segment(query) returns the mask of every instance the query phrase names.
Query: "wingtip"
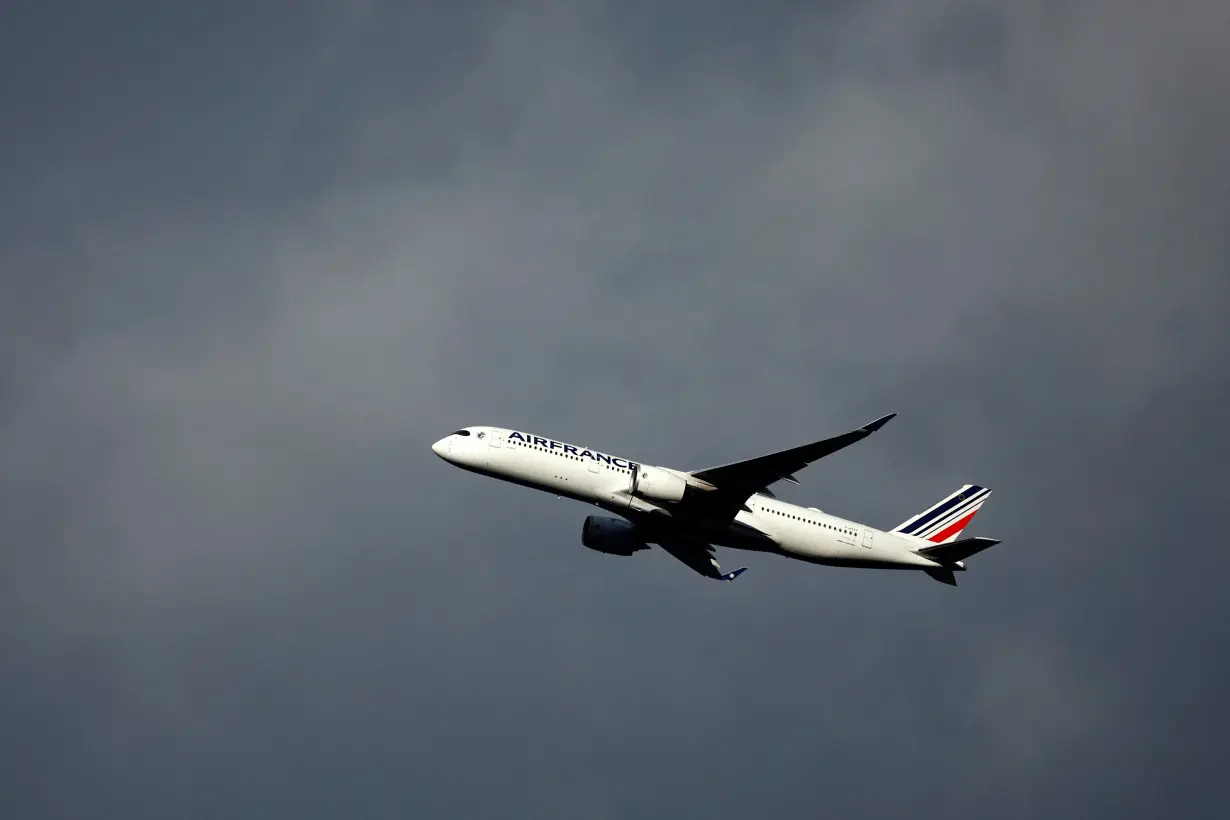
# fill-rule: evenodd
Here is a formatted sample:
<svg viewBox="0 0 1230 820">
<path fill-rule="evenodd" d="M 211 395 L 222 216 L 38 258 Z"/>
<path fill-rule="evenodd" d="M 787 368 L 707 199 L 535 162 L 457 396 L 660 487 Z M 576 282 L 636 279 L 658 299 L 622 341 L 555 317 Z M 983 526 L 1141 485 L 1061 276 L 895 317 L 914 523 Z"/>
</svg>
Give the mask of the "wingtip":
<svg viewBox="0 0 1230 820">
<path fill-rule="evenodd" d="M 894 412 L 884 416 L 864 426 L 863 429 L 870 433 L 878 430 L 891 420 L 896 417 L 897 413 Z"/>
<path fill-rule="evenodd" d="M 725 574 L 722 576 L 724 581 L 732 581 L 745 571 L 747 568 L 745 567 L 740 568 Z"/>
</svg>

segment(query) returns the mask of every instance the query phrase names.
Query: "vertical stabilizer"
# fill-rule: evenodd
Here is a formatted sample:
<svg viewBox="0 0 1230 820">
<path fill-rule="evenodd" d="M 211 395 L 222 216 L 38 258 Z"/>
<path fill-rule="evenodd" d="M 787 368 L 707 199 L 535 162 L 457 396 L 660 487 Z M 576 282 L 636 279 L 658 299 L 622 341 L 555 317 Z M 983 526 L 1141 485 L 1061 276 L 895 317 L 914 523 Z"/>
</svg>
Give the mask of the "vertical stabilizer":
<svg viewBox="0 0 1230 820">
<path fill-rule="evenodd" d="M 907 520 L 891 531 L 924 539 L 939 544 L 954 542 L 990 495 L 990 490 L 976 485 L 968 484 L 923 512 Z"/>
</svg>

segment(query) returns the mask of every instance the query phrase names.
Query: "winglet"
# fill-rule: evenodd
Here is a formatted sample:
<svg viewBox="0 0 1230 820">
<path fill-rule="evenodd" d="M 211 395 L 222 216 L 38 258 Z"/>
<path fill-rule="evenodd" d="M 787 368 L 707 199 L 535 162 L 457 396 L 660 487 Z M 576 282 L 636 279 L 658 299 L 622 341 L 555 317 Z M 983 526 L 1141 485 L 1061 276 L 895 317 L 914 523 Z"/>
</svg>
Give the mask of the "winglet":
<svg viewBox="0 0 1230 820">
<path fill-rule="evenodd" d="M 732 581 L 745 571 L 747 567 L 743 567 L 727 573 L 726 573 L 721 576 L 724 581 Z"/>
<path fill-rule="evenodd" d="M 869 433 L 877 431 L 889 421 L 893 419 L 898 414 L 894 412 L 884 416 L 864 426 L 862 429 Z"/>
</svg>

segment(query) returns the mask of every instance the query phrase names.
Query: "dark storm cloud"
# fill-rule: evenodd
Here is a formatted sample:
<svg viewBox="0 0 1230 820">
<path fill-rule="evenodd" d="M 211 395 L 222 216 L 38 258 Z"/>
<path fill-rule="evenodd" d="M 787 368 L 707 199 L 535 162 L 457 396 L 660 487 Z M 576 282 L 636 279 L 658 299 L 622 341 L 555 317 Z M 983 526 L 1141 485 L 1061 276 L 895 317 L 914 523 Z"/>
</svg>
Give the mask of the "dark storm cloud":
<svg viewBox="0 0 1230 820">
<path fill-rule="evenodd" d="M 4 794 L 21 816 L 269 814 L 624 816 L 630 814 L 1155 815 L 1174 807 L 1212 817 L 1227 633 L 1215 604 L 1224 578 L 1212 539 L 1225 493 L 1225 213 L 1230 203 L 1224 9 L 1217 5 L 952 3 L 707 4 L 223 4 L 193 13 L 138 2 L 111 8 L 22 6 L 1 29 L 6 130 L 1 232 L 0 518 L 6 527 L 0 619 Z M 912 575 L 829 570 L 760 557 L 737 585 L 705 584 L 659 553 L 620 561 L 579 547 L 582 508 L 447 469 L 427 445 L 459 424 L 503 422 L 686 469 L 836 433 L 893 409 L 902 416 L 870 440 L 809 470 L 790 497 L 888 527 L 970 479 L 996 488 L 978 529 L 1005 539 L 951 590 Z"/>
</svg>

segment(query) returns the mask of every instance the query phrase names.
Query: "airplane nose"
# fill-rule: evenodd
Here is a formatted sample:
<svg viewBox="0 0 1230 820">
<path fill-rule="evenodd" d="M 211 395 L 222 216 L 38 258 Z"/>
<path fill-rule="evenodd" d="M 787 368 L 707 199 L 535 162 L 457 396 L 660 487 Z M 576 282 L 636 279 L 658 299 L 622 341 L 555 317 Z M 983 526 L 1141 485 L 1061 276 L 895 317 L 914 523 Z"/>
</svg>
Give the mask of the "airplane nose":
<svg viewBox="0 0 1230 820">
<path fill-rule="evenodd" d="M 441 439 L 433 444 L 432 447 L 433 452 L 439 457 L 444 458 L 445 454 L 447 451 L 447 439 Z"/>
</svg>

